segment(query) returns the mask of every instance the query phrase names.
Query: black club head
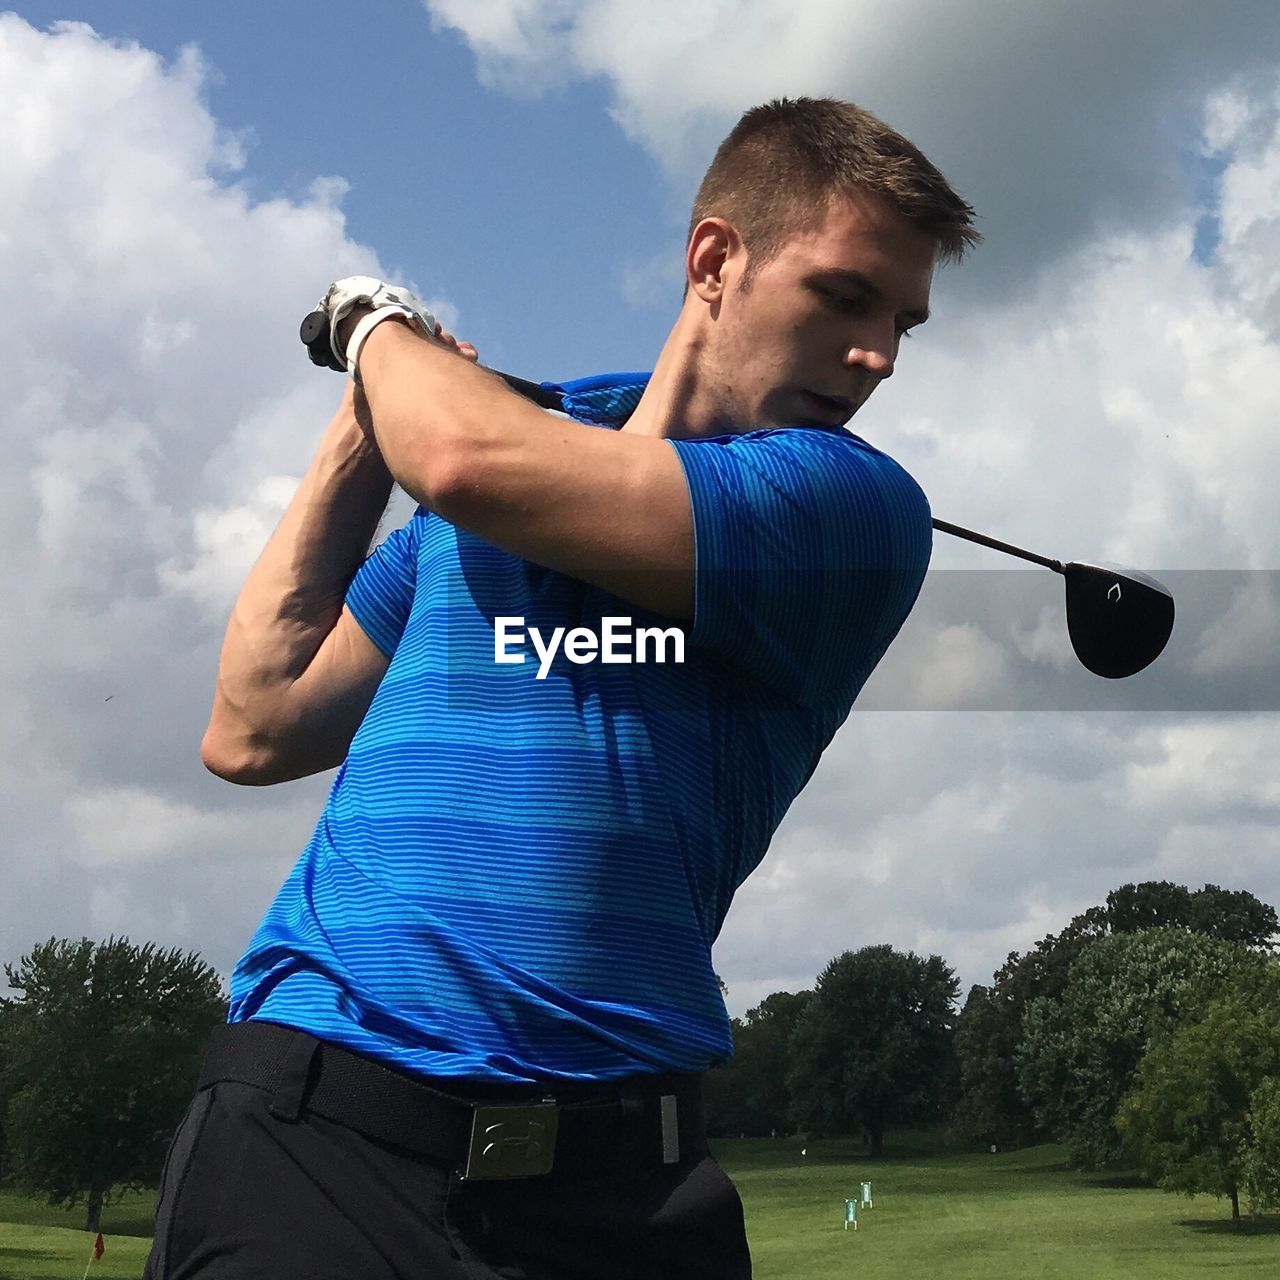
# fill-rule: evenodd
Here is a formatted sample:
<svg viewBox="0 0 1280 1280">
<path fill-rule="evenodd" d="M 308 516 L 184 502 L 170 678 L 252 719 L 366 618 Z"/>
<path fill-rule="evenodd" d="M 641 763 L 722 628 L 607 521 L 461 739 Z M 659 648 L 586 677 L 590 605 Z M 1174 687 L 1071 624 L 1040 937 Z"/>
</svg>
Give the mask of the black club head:
<svg viewBox="0 0 1280 1280">
<path fill-rule="evenodd" d="M 1110 566 L 1072 562 L 1065 565 L 1067 624 L 1072 647 L 1082 664 L 1094 674 L 1110 679 L 1129 677 L 1149 665 L 1163 650 L 1172 632 L 1175 609 L 1171 593 L 1158 580 L 1142 572 Z"/>
</svg>

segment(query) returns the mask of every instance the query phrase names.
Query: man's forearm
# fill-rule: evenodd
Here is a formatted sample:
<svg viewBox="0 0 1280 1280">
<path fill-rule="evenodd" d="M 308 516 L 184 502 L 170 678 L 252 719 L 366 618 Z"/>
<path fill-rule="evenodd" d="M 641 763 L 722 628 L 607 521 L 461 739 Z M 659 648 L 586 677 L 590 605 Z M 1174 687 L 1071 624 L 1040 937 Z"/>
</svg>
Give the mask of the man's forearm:
<svg viewBox="0 0 1280 1280">
<path fill-rule="evenodd" d="M 359 370 L 367 392 L 378 445 L 394 478 L 416 501 L 449 523 L 515 556 L 611 592 L 627 602 L 679 619 L 693 618 L 693 521 L 688 484 L 678 455 L 669 440 L 557 419 L 512 390 L 499 375 L 465 362 L 393 319 L 371 330 L 359 355 Z"/>
<path fill-rule="evenodd" d="M 220 659 L 209 733 L 244 743 L 260 739 L 275 719 L 274 703 L 306 669 L 340 617 L 346 589 L 364 559 L 390 495 L 393 480 L 377 449 L 357 424 L 350 387 L 341 407 L 329 426 L 294 497 L 248 577 L 233 608 Z"/>
</svg>

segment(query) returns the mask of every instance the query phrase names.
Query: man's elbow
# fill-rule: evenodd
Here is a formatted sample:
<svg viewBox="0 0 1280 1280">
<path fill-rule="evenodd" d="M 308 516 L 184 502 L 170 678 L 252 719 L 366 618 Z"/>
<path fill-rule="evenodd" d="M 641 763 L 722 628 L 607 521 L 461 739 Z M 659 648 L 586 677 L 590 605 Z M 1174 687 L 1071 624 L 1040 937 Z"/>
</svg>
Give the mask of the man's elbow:
<svg viewBox="0 0 1280 1280">
<path fill-rule="evenodd" d="M 241 786 L 267 786 L 283 780 L 274 768 L 271 758 L 264 750 L 249 748 L 242 744 L 234 748 L 218 737 L 211 728 L 205 734 L 201 744 L 201 760 L 207 770 L 221 779 Z"/>
<path fill-rule="evenodd" d="M 210 731 L 206 733 L 201 745 L 201 759 L 205 767 L 217 777 L 240 786 L 265 787 L 298 780 L 338 767 L 346 757 L 346 743 L 339 749 L 331 743 L 312 741 L 292 744 L 259 741 L 228 744 Z"/>
</svg>

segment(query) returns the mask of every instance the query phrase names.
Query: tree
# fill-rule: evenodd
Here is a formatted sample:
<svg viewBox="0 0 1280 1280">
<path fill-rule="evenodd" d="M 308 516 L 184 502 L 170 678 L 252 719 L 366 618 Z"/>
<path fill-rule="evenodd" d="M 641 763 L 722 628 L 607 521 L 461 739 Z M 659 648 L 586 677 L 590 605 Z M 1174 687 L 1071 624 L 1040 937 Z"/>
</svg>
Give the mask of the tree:
<svg viewBox="0 0 1280 1280">
<path fill-rule="evenodd" d="M 1280 1209 L 1280 1076 L 1264 1079 L 1255 1088 L 1252 1095 L 1249 1121 L 1252 1132 L 1252 1142 L 1246 1153 L 1243 1172 L 1246 1192 L 1256 1209 Z"/>
<path fill-rule="evenodd" d="M 1159 927 L 1189 927 L 1192 911 L 1192 892 L 1185 886 L 1166 881 L 1153 881 L 1122 886 L 1108 893 L 1105 910 L 1107 925 L 1113 933 L 1124 933 Z"/>
<path fill-rule="evenodd" d="M 950 1131 L 957 1138 L 1012 1147 L 1030 1139 L 1036 1127 L 1032 1111 L 1019 1094 L 1013 1060 L 1021 1035 L 1021 1015 L 1011 1016 L 992 989 L 978 984 L 971 989 L 955 1027 L 955 1050 L 960 1076 L 960 1096 L 951 1118 Z"/>
<path fill-rule="evenodd" d="M 1280 931 L 1280 922 L 1275 909 L 1246 891 L 1230 891 L 1208 883 L 1196 892 L 1171 882 L 1161 881 L 1126 885 L 1111 892 L 1107 897 L 1106 920 L 1111 933 L 1131 932 L 1154 927 L 1177 926 L 1252 948 L 1269 948 L 1273 937 Z"/>
<path fill-rule="evenodd" d="M 797 1126 L 816 1135 L 864 1131 L 874 1156 L 882 1154 L 885 1129 L 894 1124 L 929 1123 L 940 1118 L 952 1079 L 952 1028 L 958 984 L 953 971 L 936 955 L 926 959 L 879 944 L 833 958 L 818 978 L 815 992 L 798 1019 L 792 1042 L 792 1067 L 789 1080 Z"/>
<path fill-rule="evenodd" d="M 728 1061 L 715 1065 L 706 1075 L 703 1088 L 704 1123 L 709 1137 L 733 1137 L 746 1132 L 747 1108 L 744 1095 L 743 1024 L 741 1019 L 732 1017 L 731 1027 L 734 1049 Z"/>
<path fill-rule="evenodd" d="M 1135 1086 L 1118 1109 L 1116 1124 L 1128 1150 L 1156 1184 L 1174 1192 L 1218 1194 L 1230 1198 L 1233 1220 L 1239 1221 L 1239 1195 L 1256 1137 L 1253 1114 L 1254 1096 L 1263 1084 L 1280 1082 L 1280 969 L 1272 966 L 1264 970 L 1247 969 L 1230 987 L 1209 1002 L 1200 1015 L 1194 1014 L 1149 1046 L 1139 1066 Z M 1265 1189 L 1255 1199 L 1266 1201 Z"/>
<path fill-rule="evenodd" d="M 1060 1000 L 1070 968 L 1088 946 L 1104 938 L 1156 927 L 1177 927 L 1253 948 L 1268 948 L 1280 927 L 1275 910 L 1246 891 L 1229 891 L 1208 883 L 1198 892 L 1165 880 L 1123 885 L 1107 895 L 1105 906 L 1091 908 L 1073 918 L 1059 935 L 1048 935 L 1026 954 L 1011 953 L 989 987 L 974 987 L 957 1023 L 956 1045 L 960 1074 L 960 1098 L 950 1125 L 955 1138 L 1007 1144 L 1032 1142 L 1043 1132 L 1032 1107 L 1025 1101 L 1019 1087 L 1015 1059 L 1023 1034 L 1027 1007 L 1035 1000 Z"/>
<path fill-rule="evenodd" d="M 1207 884 L 1193 895 L 1188 928 L 1253 948 L 1272 949 L 1276 935 L 1280 932 L 1280 920 L 1275 909 L 1246 891 L 1231 891 Z"/>
<path fill-rule="evenodd" d="M 1095 1168 L 1120 1161 L 1124 1151 L 1113 1122 L 1119 1105 L 1130 1088 L 1149 1041 L 1205 1001 L 1205 993 L 1248 966 L 1264 966 L 1266 958 L 1241 946 L 1184 929 L 1167 927 L 1105 937 L 1089 946 L 1071 967 L 1062 1000 L 1036 999 L 1028 1007 L 1017 1063 L 1020 1088 L 1047 1130 L 1068 1144 L 1071 1159 L 1078 1167 Z"/>
<path fill-rule="evenodd" d="M 9 1180 L 11 1160 L 9 1156 L 6 1129 L 6 1122 L 8 1099 L 8 1092 L 6 1084 L 7 1076 L 5 1065 L 7 1058 L 4 1028 L 9 1006 L 0 999 L 0 1186 Z"/>
<path fill-rule="evenodd" d="M 9 1154 L 18 1184 L 60 1206 L 87 1203 L 86 1230 L 98 1231 L 101 1210 L 111 1193 L 156 1186 L 167 1147 L 192 1093 L 202 1051 L 211 1029 L 227 1016 L 219 975 L 196 957 L 112 938 L 103 944 L 50 939 L 4 971 L 10 986 L 24 994 L 3 1000 L 0 1097 L 8 1098 L 6 1125 Z"/>
<path fill-rule="evenodd" d="M 992 988 L 974 986 L 957 1023 L 955 1043 L 959 1074 L 959 1099 L 952 1117 L 951 1132 L 957 1138 L 1004 1145 L 1020 1145 L 1034 1141 L 1041 1131 L 1034 1112 L 1020 1091 L 1015 1057 L 1022 1040 L 1026 1009 L 1034 999 L 1059 1000 L 1065 989 L 1070 968 L 1087 946 L 1108 935 L 1104 908 L 1092 908 L 1072 919 L 1060 934 L 1045 936 L 1027 954 L 1011 953 L 995 977 Z"/>
<path fill-rule="evenodd" d="M 796 1022 L 814 992 L 802 991 L 797 993 L 776 992 L 747 1012 L 745 1020 L 734 1020 L 734 1055 L 728 1064 L 707 1076 L 706 1103 L 708 1130 L 715 1135 L 738 1135 L 763 1136 L 789 1128 L 791 1119 L 791 1097 L 787 1081 L 791 1060 L 791 1040 Z"/>
</svg>

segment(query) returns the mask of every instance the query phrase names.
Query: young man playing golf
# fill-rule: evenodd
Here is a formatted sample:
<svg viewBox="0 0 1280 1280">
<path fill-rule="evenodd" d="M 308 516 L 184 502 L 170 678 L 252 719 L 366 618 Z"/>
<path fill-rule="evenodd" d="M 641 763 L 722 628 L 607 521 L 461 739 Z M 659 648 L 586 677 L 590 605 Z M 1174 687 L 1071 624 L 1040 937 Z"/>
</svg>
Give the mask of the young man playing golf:
<svg viewBox="0 0 1280 1280">
<path fill-rule="evenodd" d="M 915 601 L 932 545 L 928 505 L 913 480 L 842 426 L 892 371 L 902 337 L 927 317 L 933 268 L 976 241 L 971 210 L 912 144 L 851 103 L 800 99 L 748 111 L 716 155 L 692 211 L 683 306 L 651 374 L 570 384 L 568 421 L 523 400 L 396 290 L 356 278 L 325 296 L 334 358 L 356 374 L 292 503 L 243 588 L 227 631 L 202 758 L 221 777 L 260 786 L 340 766 L 315 833 L 233 974 L 230 1024 L 213 1037 L 198 1094 L 171 1147 L 159 1196 L 149 1277 L 485 1277 L 734 1280 L 751 1275 L 740 1199 L 705 1147 L 699 1078 L 733 1049 L 710 952 L 730 904 Z M 394 479 L 420 504 L 414 518 L 365 558 Z M 661 662 L 609 644 L 619 627 L 672 643 Z M 501 639 L 529 634 L 557 642 L 526 661 Z"/>
</svg>

